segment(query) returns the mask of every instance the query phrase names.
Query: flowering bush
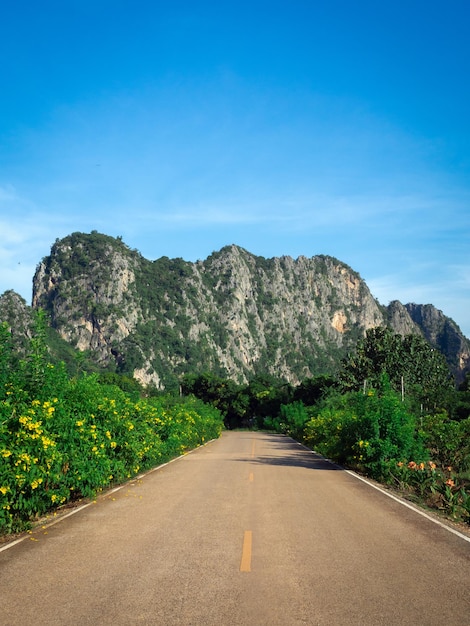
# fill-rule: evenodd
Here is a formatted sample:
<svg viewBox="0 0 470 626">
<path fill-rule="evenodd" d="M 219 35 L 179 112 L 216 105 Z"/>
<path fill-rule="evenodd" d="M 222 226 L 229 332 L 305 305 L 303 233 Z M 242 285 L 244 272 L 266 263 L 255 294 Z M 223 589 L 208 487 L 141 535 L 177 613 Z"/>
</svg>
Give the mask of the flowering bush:
<svg viewBox="0 0 470 626">
<path fill-rule="evenodd" d="M 450 515 L 455 519 L 470 522 L 470 497 L 452 466 L 438 466 L 434 461 L 422 462 L 409 461 L 408 463 L 402 462 L 397 463 L 395 467 L 390 466 L 390 473 L 397 483 L 401 491 L 414 495 L 425 504 L 432 508 L 436 508 Z"/>
<path fill-rule="evenodd" d="M 8 396 L 0 403 L 0 532 L 9 532 L 26 527 L 29 520 L 74 498 L 91 497 L 107 486 L 124 481 L 141 472 L 220 435 L 222 427 L 222 416 L 217 410 L 191 397 L 183 400 L 141 399 L 135 402 L 117 387 L 100 385 L 95 375 L 68 381 L 61 398 L 54 397 L 49 400 L 25 400 L 22 391 L 11 386 Z"/>
<path fill-rule="evenodd" d="M 27 527 L 32 519 L 72 499 L 93 496 L 107 486 L 127 480 L 139 473 L 220 435 L 224 419 L 218 410 L 193 398 L 179 399 L 158 398 L 138 399 L 114 385 L 99 384 L 98 375 L 85 375 L 72 379 L 67 376 L 62 365 L 48 363 L 40 328 L 37 336 L 32 340 L 30 354 L 12 368 L 12 356 L 8 349 L 6 326 L 1 324 L 0 331 L 0 532 L 13 532 Z"/>
</svg>

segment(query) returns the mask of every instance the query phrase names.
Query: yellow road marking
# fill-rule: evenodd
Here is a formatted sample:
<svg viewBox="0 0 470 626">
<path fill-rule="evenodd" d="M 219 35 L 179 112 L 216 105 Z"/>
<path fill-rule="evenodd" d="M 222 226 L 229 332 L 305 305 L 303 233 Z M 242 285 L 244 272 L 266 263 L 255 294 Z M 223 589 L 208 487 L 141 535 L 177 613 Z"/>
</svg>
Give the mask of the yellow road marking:
<svg viewBox="0 0 470 626">
<path fill-rule="evenodd" d="M 254 475 L 252 471 L 249 475 L 249 482 L 253 482 L 254 480 Z"/>
<path fill-rule="evenodd" d="M 240 572 L 251 572 L 251 565 L 252 543 L 252 531 L 245 531 L 244 536 L 242 554 L 241 562 L 240 567 Z"/>
</svg>

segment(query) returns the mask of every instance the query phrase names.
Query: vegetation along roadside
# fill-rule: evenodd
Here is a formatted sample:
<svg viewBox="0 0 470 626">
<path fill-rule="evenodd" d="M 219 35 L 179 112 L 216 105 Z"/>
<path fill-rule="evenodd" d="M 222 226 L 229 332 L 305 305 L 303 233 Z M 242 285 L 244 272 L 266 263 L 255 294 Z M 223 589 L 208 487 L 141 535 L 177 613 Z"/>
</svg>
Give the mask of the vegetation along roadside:
<svg viewBox="0 0 470 626">
<path fill-rule="evenodd" d="M 244 385 L 206 372 L 182 376 L 179 391 L 173 395 L 142 387 L 136 380 L 110 372 L 68 372 L 63 362 L 52 362 L 46 340 L 47 329 L 43 313 L 39 312 L 26 351 L 16 352 L 8 324 L 0 324 L 0 534 L 24 531 L 40 516 L 83 497 L 89 497 L 220 435 L 222 428 L 254 427 L 285 433 L 339 463 L 397 489 L 411 499 L 439 511 L 455 521 L 470 524 L 470 403 L 469 376 L 457 389 L 443 357 L 418 336 L 400 336 L 385 328 L 370 329 L 351 354 L 344 358 L 336 373 L 310 378 L 295 387 L 281 379 L 260 373 Z"/>
<path fill-rule="evenodd" d="M 92 497 L 105 488 L 125 481 L 146 470 L 220 435 L 223 424 L 222 414 L 216 408 L 194 397 L 180 398 L 161 395 L 144 397 L 136 385 L 134 391 L 125 391 L 115 384 L 110 384 L 107 376 L 83 373 L 70 378 L 62 363 L 50 363 L 44 336 L 44 319 L 39 315 L 35 333 L 25 358 L 19 360 L 11 346 L 9 329 L 3 324 L 0 329 L 0 533 L 12 533 L 27 529 L 35 519 L 64 504 L 85 497 Z"/>
<path fill-rule="evenodd" d="M 241 385 L 207 374 L 186 377 L 183 385 L 187 393 L 192 393 L 222 409 L 228 427 L 248 425 L 284 433 L 342 465 L 398 491 L 408 499 L 441 513 L 456 522 L 470 525 L 470 376 L 456 388 L 443 357 L 422 338 L 415 336 L 401 336 L 386 328 L 373 328 L 358 343 L 355 351 L 343 359 L 336 375 L 325 375 L 305 380 L 295 388 L 284 381 L 266 376 L 255 377 L 248 385 Z"/>
</svg>

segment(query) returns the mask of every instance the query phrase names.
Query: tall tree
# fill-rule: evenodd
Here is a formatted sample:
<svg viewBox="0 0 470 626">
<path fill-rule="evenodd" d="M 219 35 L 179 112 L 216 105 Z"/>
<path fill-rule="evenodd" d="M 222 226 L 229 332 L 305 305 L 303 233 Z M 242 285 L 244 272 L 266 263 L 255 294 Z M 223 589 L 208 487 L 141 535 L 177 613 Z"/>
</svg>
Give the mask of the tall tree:
<svg viewBox="0 0 470 626">
<path fill-rule="evenodd" d="M 432 348 L 426 340 L 419 335 L 410 335 L 402 336 L 385 327 L 380 327 L 367 330 L 365 338 L 358 342 L 355 352 L 347 356 L 342 362 L 340 380 L 344 390 L 359 390 L 366 387 L 379 388 L 382 375 L 386 374 L 390 381 L 392 388 L 409 396 L 425 410 L 446 407 L 449 402 L 449 397 L 455 389 L 455 385 L 444 357 L 440 352 Z"/>
<path fill-rule="evenodd" d="M 249 403 L 249 399 L 245 386 L 239 385 L 232 380 L 221 378 L 210 373 L 204 373 L 202 374 L 189 374 L 184 376 L 181 383 L 182 392 L 185 394 L 191 394 L 207 403 L 216 407 L 224 416 L 224 422 L 226 427 L 232 429 L 244 425 L 247 419 L 247 411 Z"/>
</svg>

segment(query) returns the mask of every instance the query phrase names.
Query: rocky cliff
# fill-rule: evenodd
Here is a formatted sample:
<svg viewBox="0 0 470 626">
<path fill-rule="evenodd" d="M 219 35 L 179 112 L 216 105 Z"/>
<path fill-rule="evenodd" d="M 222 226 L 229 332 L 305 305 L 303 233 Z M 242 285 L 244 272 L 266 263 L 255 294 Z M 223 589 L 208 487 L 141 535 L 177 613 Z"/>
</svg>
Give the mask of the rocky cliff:
<svg viewBox="0 0 470 626">
<path fill-rule="evenodd" d="M 6 323 L 10 332 L 13 343 L 20 356 L 25 352 L 28 341 L 33 335 L 33 322 L 31 309 L 23 298 L 14 291 L 10 290 L 4 293 L 0 298 L 0 323 Z"/>
<path fill-rule="evenodd" d="M 455 373 L 460 377 L 470 364 L 470 344 L 454 323 L 430 305 L 403 305 L 395 301 L 385 308 L 379 304 L 357 272 L 338 260 L 327 256 L 264 259 L 234 245 L 223 248 L 205 260 L 194 263 L 164 257 L 152 262 L 116 239 L 94 232 L 88 235 L 76 233 L 55 242 L 50 254 L 38 266 L 33 282 L 33 308 L 42 307 L 50 316 L 51 323 L 63 339 L 83 351 L 89 351 L 102 366 L 111 366 L 161 388 L 173 384 L 182 373 L 208 370 L 243 382 L 256 373 L 265 372 L 281 376 L 294 383 L 314 375 L 333 371 L 339 360 L 369 328 L 387 324 L 401 334 L 420 333 L 445 354 Z"/>
</svg>

